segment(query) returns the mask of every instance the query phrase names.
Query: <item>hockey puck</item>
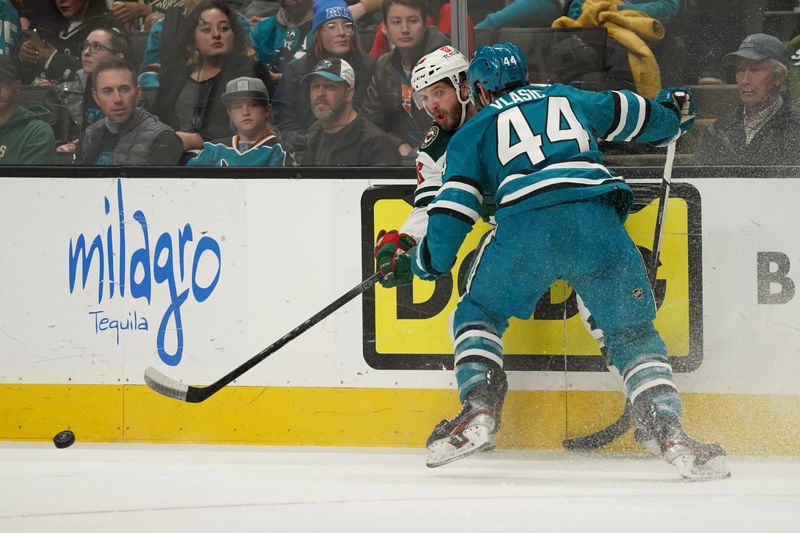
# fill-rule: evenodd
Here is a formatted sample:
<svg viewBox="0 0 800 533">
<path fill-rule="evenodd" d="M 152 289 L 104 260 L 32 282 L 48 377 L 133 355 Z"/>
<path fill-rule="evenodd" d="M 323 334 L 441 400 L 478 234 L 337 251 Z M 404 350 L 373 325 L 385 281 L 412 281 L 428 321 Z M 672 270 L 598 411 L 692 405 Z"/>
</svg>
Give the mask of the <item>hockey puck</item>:
<svg viewBox="0 0 800 533">
<path fill-rule="evenodd" d="M 60 449 L 70 447 L 75 441 L 75 436 L 73 432 L 69 430 L 65 430 L 58 433 L 53 439 L 55 446 Z"/>
</svg>

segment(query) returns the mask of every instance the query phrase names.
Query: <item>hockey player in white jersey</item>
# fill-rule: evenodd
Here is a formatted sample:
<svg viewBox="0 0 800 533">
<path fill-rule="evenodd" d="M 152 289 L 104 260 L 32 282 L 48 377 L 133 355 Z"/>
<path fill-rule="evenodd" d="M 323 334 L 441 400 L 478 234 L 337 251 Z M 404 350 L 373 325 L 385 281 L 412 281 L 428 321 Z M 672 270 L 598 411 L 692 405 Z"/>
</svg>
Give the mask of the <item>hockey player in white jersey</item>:
<svg viewBox="0 0 800 533">
<path fill-rule="evenodd" d="M 375 250 L 378 272 L 382 274 L 380 281 L 385 288 L 411 283 L 412 277 L 408 255 L 403 255 L 415 245 L 417 241 L 425 235 L 427 227 L 427 207 L 440 188 L 445 165 L 447 145 L 454 132 L 477 111 L 470 100 L 466 84 L 467 60 L 459 51 L 450 46 L 444 46 L 421 58 L 412 71 L 411 82 L 414 92 L 414 98 L 434 120 L 432 127 L 428 130 L 420 147 L 416 161 L 417 183 L 412 211 L 400 230 L 382 231 L 378 234 Z"/>
</svg>

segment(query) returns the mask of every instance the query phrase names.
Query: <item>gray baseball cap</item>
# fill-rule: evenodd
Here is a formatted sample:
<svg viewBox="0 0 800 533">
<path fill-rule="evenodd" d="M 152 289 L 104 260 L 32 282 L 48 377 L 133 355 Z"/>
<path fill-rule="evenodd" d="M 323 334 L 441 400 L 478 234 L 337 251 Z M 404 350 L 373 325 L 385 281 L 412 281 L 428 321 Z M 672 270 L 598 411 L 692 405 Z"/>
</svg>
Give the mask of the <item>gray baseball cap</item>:
<svg viewBox="0 0 800 533">
<path fill-rule="evenodd" d="M 224 102 L 232 98 L 243 98 L 247 97 L 266 100 L 269 101 L 269 95 L 263 81 L 257 78 L 247 77 L 239 77 L 229 81 L 226 85 L 225 92 L 221 95 Z"/>
<path fill-rule="evenodd" d="M 769 58 L 774 59 L 786 65 L 786 55 L 783 43 L 777 38 L 771 35 L 760 33 L 748 35 L 741 44 L 737 51 L 727 54 L 724 58 L 725 61 L 731 61 L 738 57 L 754 60 L 761 60 Z"/>
</svg>

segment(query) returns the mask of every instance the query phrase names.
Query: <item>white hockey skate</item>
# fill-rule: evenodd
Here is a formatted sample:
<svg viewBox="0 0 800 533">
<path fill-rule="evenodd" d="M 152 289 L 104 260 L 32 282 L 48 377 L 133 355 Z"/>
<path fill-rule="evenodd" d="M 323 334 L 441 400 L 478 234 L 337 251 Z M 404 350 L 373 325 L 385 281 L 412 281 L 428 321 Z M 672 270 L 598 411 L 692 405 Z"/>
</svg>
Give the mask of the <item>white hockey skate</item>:
<svg viewBox="0 0 800 533">
<path fill-rule="evenodd" d="M 713 443 L 701 443 L 689 437 L 679 430 L 676 436 L 661 442 L 662 457 L 669 463 L 675 466 L 681 476 L 688 481 L 708 481 L 729 478 L 731 473 L 724 459 L 726 453 L 720 445 Z"/>
<path fill-rule="evenodd" d="M 682 478 L 688 481 L 708 481 L 729 478 L 731 473 L 724 459 L 726 452 L 718 443 L 704 443 L 691 438 L 682 431 L 679 421 L 673 418 L 658 416 L 651 404 L 645 413 L 634 413 L 636 421 L 635 439 L 654 455 L 660 456 L 677 469 Z"/>
<path fill-rule="evenodd" d="M 460 413 L 452 420 L 444 420 L 435 427 L 426 444 L 429 453 L 426 464 L 431 468 L 438 467 L 483 451 L 492 451 L 495 447 L 495 437 L 500 424 L 500 415 L 507 387 L 506 377 L 502 370 L 496 368 L 487 372 L 487 382 L 476 387 L 469 393 Z"/>
</svg>

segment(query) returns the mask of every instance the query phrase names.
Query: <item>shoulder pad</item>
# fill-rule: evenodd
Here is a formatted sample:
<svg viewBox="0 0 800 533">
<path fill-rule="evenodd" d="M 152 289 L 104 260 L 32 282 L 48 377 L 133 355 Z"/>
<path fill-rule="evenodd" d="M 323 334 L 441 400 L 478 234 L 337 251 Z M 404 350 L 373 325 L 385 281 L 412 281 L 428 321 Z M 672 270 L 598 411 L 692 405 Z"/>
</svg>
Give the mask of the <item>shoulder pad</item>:
<svg viewBox="0 0 800 533">
<path fill-rule="evenodd" d="M 443 131 L 438 125 L 433 125 L 426 134 L 421 144 L 419 151 L 426 153 L 436 160 L 446 152 L 447 145 L 454 132 Z"/>
</svg>

